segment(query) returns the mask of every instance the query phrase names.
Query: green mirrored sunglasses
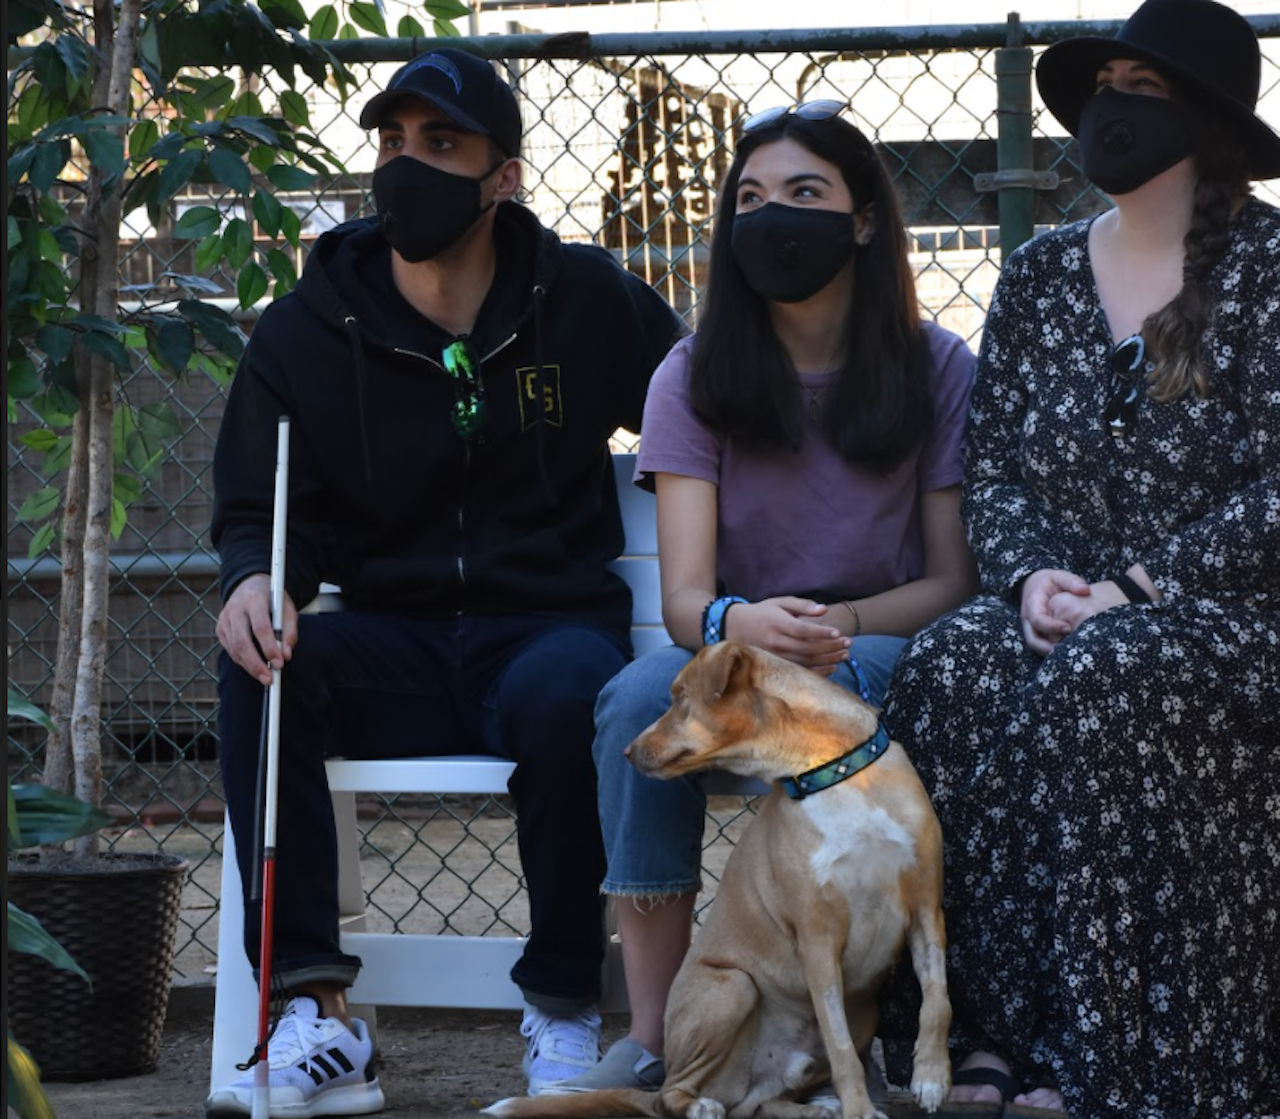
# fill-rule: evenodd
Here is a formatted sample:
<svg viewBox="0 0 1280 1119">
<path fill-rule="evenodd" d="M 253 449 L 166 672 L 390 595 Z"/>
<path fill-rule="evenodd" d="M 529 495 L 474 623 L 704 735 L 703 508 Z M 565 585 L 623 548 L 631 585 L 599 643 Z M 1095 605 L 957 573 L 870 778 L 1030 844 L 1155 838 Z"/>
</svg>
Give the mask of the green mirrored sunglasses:
<svg viewBox="0 0 1280 1119">
<path fill-rule="evenodd" d="M 442 364 L 455 383 L 455 399 L 451 415 L 452 426 L 458 435 L 469 442 L 480 442 L 483 438 L 487 420 L 487 406 L 480 374 L 481 360 L 473 345 L 465 337 L 455 340 L 443 349 Z"/>
</svg>

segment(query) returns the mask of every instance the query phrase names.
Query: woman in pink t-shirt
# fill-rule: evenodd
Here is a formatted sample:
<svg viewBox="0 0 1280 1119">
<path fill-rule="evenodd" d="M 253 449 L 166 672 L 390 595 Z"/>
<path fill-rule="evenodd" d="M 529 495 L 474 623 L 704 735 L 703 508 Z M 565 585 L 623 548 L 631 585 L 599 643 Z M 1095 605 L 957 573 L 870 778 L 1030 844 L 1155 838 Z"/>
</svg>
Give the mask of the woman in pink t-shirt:
<svg viewBox="0 0 1280 1119">
<path fill-rule="evenodd" d="M 628 900 L 617 907 L 632 1014 L 630 1031 L 594 1069 L 558 1084 L 557 1090 L 656 1085 L 662 1078 L 662 1019 L 669 987 L 689 944 L 699 877 L 705 796 L 696 777 L 665 782 L 639 775 L 622 757 L 623 748 L 666 709 L 671 681 L 698 648 L 726 637 L 770 650 L 880 702 L 898 653 L 910 636 L 976 590 L 974 568 L 960 520 L 961 449 L 974 357 L 959 337 L 919 320 L 901 213 L 889 178 L 868 138 L 840 117 L 844 103 L 823 101 L 764 113 L 748 121 L 723 188 L 711 252 L 709 289 L 697 335 L 677 346 L 654 375 L 646 405 L 636 480 L 656 487 L 664 619 L 675 645 L 638 659 L 604 688 L 597 706 L 596 757 L 608 870 L 602 891 Z"/>
</svg>

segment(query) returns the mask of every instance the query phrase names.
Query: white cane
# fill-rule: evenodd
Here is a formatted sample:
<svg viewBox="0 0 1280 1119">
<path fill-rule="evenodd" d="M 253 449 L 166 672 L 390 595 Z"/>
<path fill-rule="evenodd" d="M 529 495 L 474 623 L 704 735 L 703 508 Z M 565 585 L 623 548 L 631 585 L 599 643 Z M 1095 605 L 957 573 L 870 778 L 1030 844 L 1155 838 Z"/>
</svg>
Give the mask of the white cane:
<svg viewBox="0 0 1280 1119">
<path fill-rule="evenodd" d="M 270 1020 L 274 912 L 281 683 L 281 669 L 273 668 L 269 689 L 265 741 L 261 746 L 265 756 L 265 778 L 262 810 L 261 932 L 260 937 L 258 1045 L 251 1119 L 269 1119 L 270 1111 L 268 1047 Z M 282 646 L 283 629 L 290 420 L 286 415 L 279 420 L 273 518 L 270 584 L 272 626 L 277 643 Z"/>
</svg>

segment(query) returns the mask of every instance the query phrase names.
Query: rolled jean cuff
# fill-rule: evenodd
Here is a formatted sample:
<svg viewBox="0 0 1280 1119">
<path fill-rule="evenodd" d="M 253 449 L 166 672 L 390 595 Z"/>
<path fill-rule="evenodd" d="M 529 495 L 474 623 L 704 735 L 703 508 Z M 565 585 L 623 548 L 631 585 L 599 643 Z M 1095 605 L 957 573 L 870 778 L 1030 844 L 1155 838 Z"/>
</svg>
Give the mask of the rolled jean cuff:
<svg viewBox="0 0 1280 1119">
<path fill-rule="evenodd" d="M 316 984 L 329 984 L 349 988 L 354 985 L 363 962 L 357 957 L 343 955 L 326 962 L 303 962 L 296 964 L 285 963 L 273 969 L 273 981 L 289 992 Z M 259 979 L 259 970 L 254 968 L 255 979 Z"/>
<path fill-rule="evenodd" d="M 568 1016 L 593 1007 L 599 1003 L 601 995 L 598 990 L 591 995 L 574 997 L 549 995 L 545 993 L 534 991 L 524 986 L 520 986 L 524 1001 L 529 1005 L 554 1016 Z"/>
<path fill-rule="evenodd" d="M 691 893 L 695 894 L 701 892 L 703 883 L 700 875 L 681 882 L 655 883 L 617 883 L 606 877 L 600 888 L 601 895 L 621 899 L 640 899 L 644 898 L 659 899 L 672 898 Z"/>
</svg>

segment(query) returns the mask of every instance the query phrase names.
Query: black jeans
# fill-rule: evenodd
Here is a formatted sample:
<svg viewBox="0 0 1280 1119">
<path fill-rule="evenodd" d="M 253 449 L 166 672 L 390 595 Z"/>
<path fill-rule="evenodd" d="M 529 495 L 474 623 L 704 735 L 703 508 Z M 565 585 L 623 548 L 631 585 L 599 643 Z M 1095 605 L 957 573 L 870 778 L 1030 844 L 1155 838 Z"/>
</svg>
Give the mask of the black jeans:
<svg viewBox="0 0 1280 1119">
<path fill-rule="evenodd" d="M 367 612 L 347 611 L 301 616 L 298 643 L 282 677 L 273 972 L 287 988 L 318 981 L 352 984 L 361 962 L 341 951 L 338 938 L 337 857 L 332 809 L 323 765 L 325 757 L 377 758 L 476 752 L 506 757 L 518 763 L 509 785 L 517 810 L 518 845 L 530 899 L 531 936 L 511 976 L 530 1001 L 552 1011 L 583 1007 L 597 1000 L 605 944 L 599 887 L 604 871 L 592 751 L 594 703 L 599 689 L 628 662 L 629 650 L 611 631 L 545 619 L 462 617 L 421 621 Z M 265 690 L 223 653 L 220 664 L 220 755 L 224 785 L 246 897 L 245 949 L 255 968 L 259 959 L 260 907 L 249 900 L 249 885 L 261 857 L 255 834 L 258 760 Z"/>
</svg>

